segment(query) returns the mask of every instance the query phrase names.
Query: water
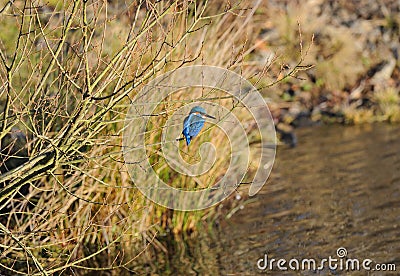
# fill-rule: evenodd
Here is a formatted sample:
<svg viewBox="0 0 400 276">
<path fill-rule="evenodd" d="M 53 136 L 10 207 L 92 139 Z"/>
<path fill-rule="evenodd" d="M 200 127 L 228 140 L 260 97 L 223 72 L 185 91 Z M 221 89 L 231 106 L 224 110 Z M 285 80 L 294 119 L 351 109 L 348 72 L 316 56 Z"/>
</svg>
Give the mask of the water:
<svg viewBox="0 0 400 276">
<path fill-rule="evenodd" d="M 336 250 L 343 246 L 347 251 L 347 257 L 360 260 L 368 258 L 373 260 L 371 268 L 377 263 L 396 264 L 398 274 L 400 270 L 400 127 L 378 124 L 374 125 L 348 127 L 334 126 L 325 126 L 301 129 L 297 132 L 299 141 L 298 147 L 290 149 L 283 146 L 278 149 L 276 162 L 269 180 L 261 192 L 251 199 L 243 196 L 239 203 L 245 207 L 239 210 L 229 219 L 219 219 L 218 226 L 209 231 L 205 229 L 198 236 L 180 241 L 173 241 L 168 244 L 168 253 L 159 253 L 155 272 L 160 274 L 187 275 L 248 275 L 266 273 L 280 275 L 284 273 L 275 266 L 273 271 L 262 271 L 257 268 L 257 261 L 267 253 L 269 258 L 299 259 L 314 258 L 317 262 L 330 256 L 339 260 Z M 320 271 L 303 270 L 286 272 L 287 275 L 343 275 L 344 271 L 328 269 L 327 265 Z M 359 272 L 353 272 L 352 275 L 367 275 L 366 270 Z M 387 275 L 387 272 L 375 272 L 371 275 Z M 246 192 L 243 188 L 242 195 Z"/>
</svg>

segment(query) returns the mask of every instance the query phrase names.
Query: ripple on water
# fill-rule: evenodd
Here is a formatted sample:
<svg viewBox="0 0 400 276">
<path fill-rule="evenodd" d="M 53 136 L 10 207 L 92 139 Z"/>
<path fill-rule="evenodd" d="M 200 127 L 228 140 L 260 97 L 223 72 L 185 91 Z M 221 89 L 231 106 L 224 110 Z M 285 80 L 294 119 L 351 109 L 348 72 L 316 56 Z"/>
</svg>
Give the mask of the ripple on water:
<svg viewBox="0 0 400 276">
<path fill-rule="evenodd" d="M 396 263 L 398 271 L 400 267 L 399 258 L 400 246 L 399 229 L 400 215 L 400 127 L 379 124 L 375 125 L 346 127 L 338 126 L 323 126 L 298 130 L 299 146 L 293 149 L 278 148 L 277 159 L 267 184 L 254 200 L 228 220 L 222 223 L 216 232 L 202 234 L 188 245 L 195 254 L 180 254 L 199 274 L 226 274 L 259 273 L 255 262 L 267 252 L 271 258 L 316 258 L 317 260 L 331 256 L 336 258 L 336 250 L 340 247 L 346 247 L 349 258 L 369 258 L 381 263 Z M 334 274 L 334 271 L 324 270 L 321 275 Z M 171 266 L 180 267 L 179 261 Z M 303 271 L 302 274 L 315 274 Z M 182 268 L 181 273 L 189 270 Z M 213 243 L 214 247 L 206 246 Z"/>
</svg>

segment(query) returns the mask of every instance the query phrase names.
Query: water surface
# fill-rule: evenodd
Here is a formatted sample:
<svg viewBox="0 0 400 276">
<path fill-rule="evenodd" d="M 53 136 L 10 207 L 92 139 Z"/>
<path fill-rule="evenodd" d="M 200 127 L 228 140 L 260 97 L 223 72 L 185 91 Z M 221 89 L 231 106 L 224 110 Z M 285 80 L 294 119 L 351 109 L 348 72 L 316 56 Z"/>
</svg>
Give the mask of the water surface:
<svg viewBox="0 0 400 276">
<path fill-rule="evenodd" d="M 338 258 L 336 250 L 343 246 L 347 251 L 347 258 L 370 259 L 377 263 L 395 263 L 398 274 L 400 270 L 400 128 L 396 126 L 378 124 L 374 125 L 348 127 L 336 126 L 323 126 L 297 130 L 299 145 L 292 150 L 283 146 L 278 148 L 277 158 L 270 178 L 260 193 L 250 199 L 243 196 L 239 203 L 244 206 L 228 219 L 219 219 L 218 226 L 210 230 L 203 230 L 201 234 L 194 238 L 169 243 L 168 253 L 160 253 L 157 272 L 161 274 L 200 275 L 235 275 L 271 273 L 268 269 L 264 271 L 257 268 L 257 261 L 267 253 L 269 258 L 299 259 L 312 258 L 319 260 L 330 257 Z M 287 275 L 299 274 L 310 275 L 343 275 L 343 271 L 326 268 L 320 271 L 288 271 Z M 279 275 L 283 273 L 275 267 L 271 274 Z M 366 270 L 351 275 L 367 275 Z M 371 275 L 385 275 L 388 273 L 374 272 Z M 242 196 L 248 191 L 242 186 Z"/>
</svg>

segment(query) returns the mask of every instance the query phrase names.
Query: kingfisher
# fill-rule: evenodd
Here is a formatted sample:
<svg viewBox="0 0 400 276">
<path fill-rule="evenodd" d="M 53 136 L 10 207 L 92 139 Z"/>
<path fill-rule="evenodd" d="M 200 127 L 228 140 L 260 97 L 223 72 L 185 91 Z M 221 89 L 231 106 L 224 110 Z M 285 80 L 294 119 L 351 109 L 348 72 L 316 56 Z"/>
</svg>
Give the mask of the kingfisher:
<svg viewBox="0 0 400 276">
<path fill-rule="evenodd" d="M 199 106 L 194 106 L 191 110 L 189 114 L 184 120 L 183 125 L 183 129 L 182 133 L 186 140 L 186 143 L 188 147 L 190 143 L 193 138 L 197 136 L 203 127 L 205 122 L 205 118 L 207 117 L 212 119 L 216 119 L 216 118 L 206 113 L 205 109 Z"/>
</svg>

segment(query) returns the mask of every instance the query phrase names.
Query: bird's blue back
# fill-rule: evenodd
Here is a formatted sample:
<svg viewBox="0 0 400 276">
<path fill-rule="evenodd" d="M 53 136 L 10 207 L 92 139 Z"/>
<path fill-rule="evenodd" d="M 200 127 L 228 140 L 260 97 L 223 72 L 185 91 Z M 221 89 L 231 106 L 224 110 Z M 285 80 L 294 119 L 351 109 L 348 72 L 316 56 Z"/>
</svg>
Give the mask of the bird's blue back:
<svg viewBox="0 0 400 276">
<path fill-rule="evenodd" d="M 201 116 L 202 115 L 191 114 L 184 119 L 183 128 L 182 134 L 185 136 L 186 140 L 186 144 L 189 145 L 191 141 L 192 138 L 198 135 L 202 128 L 203 128 L 205 121 Z"/>
</svg>

